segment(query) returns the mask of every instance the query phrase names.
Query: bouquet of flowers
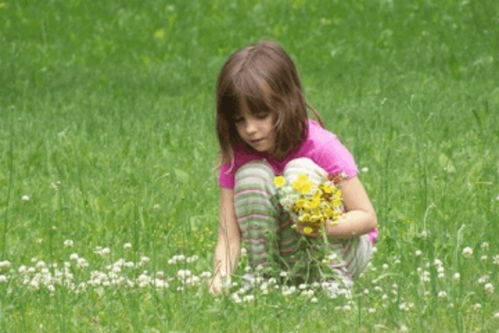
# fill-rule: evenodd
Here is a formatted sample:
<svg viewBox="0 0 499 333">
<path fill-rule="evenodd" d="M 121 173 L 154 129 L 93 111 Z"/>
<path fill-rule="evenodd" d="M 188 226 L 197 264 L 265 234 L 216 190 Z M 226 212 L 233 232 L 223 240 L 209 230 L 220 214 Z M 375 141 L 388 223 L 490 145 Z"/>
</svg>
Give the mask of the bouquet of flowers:
<svg viewBox="0 0 499 333">
<path fill-rule="evenodd" d="M 343 174 L 335 176 L 329 174 L 322 183 L 314 183 L 307 174 L 301 174 L 294 180 L 289 182 L 282 176 L 278 176 L 274 178 L 274 184 L 276 187 L 279 201 L 283 208 L 291 214 L 295 223 L 292 227 L 296 228 L 299 224 L 305 235 L 318 234 L 323 234 L 326 221 L 330 221 L 333 225 L 338 223 L 338 219 L 344 212 L 342 193 L 337 183 L 345 178 Z"/>
</svg>

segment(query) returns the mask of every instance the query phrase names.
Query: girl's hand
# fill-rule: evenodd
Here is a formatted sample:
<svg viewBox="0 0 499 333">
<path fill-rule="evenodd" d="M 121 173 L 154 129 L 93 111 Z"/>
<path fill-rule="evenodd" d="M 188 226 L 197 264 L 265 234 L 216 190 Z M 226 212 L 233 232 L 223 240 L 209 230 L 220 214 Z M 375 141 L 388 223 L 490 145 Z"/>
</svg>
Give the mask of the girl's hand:
<svg viewBox="0 0 499 333">
<path fill-rule="evenodd" d="M 212 295 L 216 296 L 219 295 L 224 292 L 225 287 L 226 289 L 227 283 L 227 278 L 223 278 L 220 274 L 216 274 L 213 279 L 209 282 L 209 291 Z"/>
</svg>

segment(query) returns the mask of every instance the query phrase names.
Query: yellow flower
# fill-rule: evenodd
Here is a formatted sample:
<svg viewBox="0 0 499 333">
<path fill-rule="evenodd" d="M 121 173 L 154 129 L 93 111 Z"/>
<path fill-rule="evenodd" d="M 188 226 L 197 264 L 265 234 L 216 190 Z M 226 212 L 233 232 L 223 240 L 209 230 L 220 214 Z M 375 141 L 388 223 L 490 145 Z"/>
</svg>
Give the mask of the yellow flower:
<svg viewBox="0 0 499 333">
<path fill-rule="evenodd" d="M 304 228 L 303 231 L 306 235 L 308 235 L 312 233 L 313 231 L 313 229 L 312 228 L 307 226 L 307 227 Z"/>
<path fill-rule="evenodd" d="M 159 29 L 154 32 L 154 38 L 157 40 L 163 40 L 165 37 L 165 30 L 163 29 Z"/>
<path fill-rule="evenodd" d="M 304 199 L 299 199 L 294 203 L 296 204 L 294 206 L 295 210 L 299 210 L 303 208 L 306 202 Z"/>
<path fill-rule="evenodd" d="M 278 176 L 276 177 L 275 177 L 273 181 L 275 186 L 277 187 L 275 188 L 280 188 L 285 185 L 286 181 L 286 179 L 282 176 Z"/>
<path fill-rule="evenodd" d="M 302 174 L 298 176 L 298 177 L 292 184 L 293 188 L 298 192 L 301 194 L 307 194 L 311 189 L 313 184 L 311 182 L 306 174 Z"/>
<path fill-rule="evenodd" d="M 318 197 L 314 197 L 310 202 L 309 200 L 309 205 L 307 206 L 311 209 L 314 209 L 320 206 L 321 201 L 320 200 Z"/>
</svg>

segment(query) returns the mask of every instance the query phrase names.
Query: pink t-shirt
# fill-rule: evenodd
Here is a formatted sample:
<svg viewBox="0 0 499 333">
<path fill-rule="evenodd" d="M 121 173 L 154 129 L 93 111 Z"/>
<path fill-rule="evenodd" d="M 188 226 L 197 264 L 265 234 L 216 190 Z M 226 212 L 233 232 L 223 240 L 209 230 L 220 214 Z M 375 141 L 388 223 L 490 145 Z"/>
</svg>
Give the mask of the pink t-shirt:
<svg viewBox="0 0 499 333">
<path fill-rule="evenodd" d="M 309 158 L 322 168 L 329 174 L 337 175 L 344 172 L 348 178 L 355 177 L 358 172 L 353 156 L 334 134 L 323 128 L 315 121 L 309 119 L 307 135 L 304 141 L 283 160 L 278 160 L 269 154 L 264 152 L 260 152 L 243 147 L 236 147 L 234 154 L 234 163 L 231 169 L 230 163 L 225 164 L 220 167 L 219 178 L 219 185 L 226 188 L 233 189 L 235 181 L 235 174 L 240 167 L 253 160 L 265 159 L 272 167 L 276 174 L 282 174 L 287 163 L 296 158 L 305 157 Z"/>
<path fill-rule="evenodd" d="M 287 163 L 296 158 L 305 157 L 309 158 L 322 168 L 329 174 L 336 175 L 344 172 L 348 178 L 355 177 L 358 173 L 358 169 L 352 155 L 349 151 L 339 140 L 336 135 L 323 128 L 315 121 L 309 119 L 307 135 L 304 141 L 283 160 L 278 160 L 268 153 L 260 152 L 243 147 L 236 147 L 234 154 L 234 162 L 232 166 L 228 163 L 221 166 L 219 174 L 219 185 L 226 188 L 233 189 L 235 184 L 235 174 L 240 167 L 253 160 L 258 160 L 265 159 L 271 166 L 276 174 L 282 174 Z M 368 235 L 370 239 L 374 244 L 377 240 L 378 234 L 378 229 L 374 228 Z"/>
</svg>

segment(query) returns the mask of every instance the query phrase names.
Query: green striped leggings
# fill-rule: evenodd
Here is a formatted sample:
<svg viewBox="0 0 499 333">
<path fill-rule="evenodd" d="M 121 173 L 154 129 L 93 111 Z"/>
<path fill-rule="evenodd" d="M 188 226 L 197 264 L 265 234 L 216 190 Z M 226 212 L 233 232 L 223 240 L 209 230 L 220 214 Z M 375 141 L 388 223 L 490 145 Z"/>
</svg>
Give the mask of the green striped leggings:
<svg viewBox="0 0 499 333">
<path fill-rule="evenodd" d="M 271 166 L 264 160 L 250 161 L 237 170 L 235 181 L 235 206 L 237 220 L 242 234 L 243 246 L 246 250 L 250 266 L 254 268 L 260 265 L 264 268 L 284 270 L 291 273 L 293 280 L 306 282 L 324 279 L 325 275 L 329 278 L 338 278 L 350 285 L 355 278 L 363 271 L 370 260 L 372 255 L 373 244 L 367 235 L 345 240 L 329 238 L 327 245 L 322 238 L 312 238 L 303 236 L 291 228 L 294 222 L 290 214 L 283 209 L 278 200 L 273 180 L 275 176 Z M 291 183 L 299 174 L 306 174 L 315 182 L 320 183 L 327 174 L 324 170 L 308 158 L 299 158 L 291 161 L 286 165 L 283 176 Z M 310 255 L 321 254 L 320 264 L 315 264 Z M 320 244 L 320 252 L 311 251 Z"/>
</svg>

